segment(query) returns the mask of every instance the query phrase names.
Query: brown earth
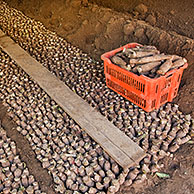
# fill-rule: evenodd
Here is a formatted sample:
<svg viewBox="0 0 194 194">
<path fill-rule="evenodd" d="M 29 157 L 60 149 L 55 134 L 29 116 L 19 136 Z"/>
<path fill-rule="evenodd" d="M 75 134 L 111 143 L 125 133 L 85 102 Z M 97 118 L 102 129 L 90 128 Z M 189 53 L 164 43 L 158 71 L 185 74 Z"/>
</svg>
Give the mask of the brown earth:
<svg viewBox="0 0 194 194">
<path fill-rule="evenodd" d="M 96 60 L 100 60 L 100 55 L 105 52 L 121 46 L 130 42 L 138 42 L 144 44 L 152 44 L 158 47 L 162 52 L 181 55 L 186 57 L 189 62 L 189 66 L 184 72 L 178 95 L 174 101 L 179 104 L 181 110 L 185 113 L 190 113 L 194 117 L 194 64 L 194 35 L 193 31 L 194 23 L 194 4 L 193 0 L 163 0 L 159 1 L 149 0 L 103 0 L 59 0 L 55 1 L 49 0 L 5 0 L 12 6 L 22 11 L 27 15 L 40 21 L 49 29 L 56 32 L 61 36 L 74 45 L 78 46 L 83 50 L 88 53 Z M 164 172 L 169 173 L 171 178 L 166 180 L 162 180 L 156 177 L 152 177 L 147 181 L 142 189 L 138 190 L 139 186 L 132 188 L 123 187 L 120 192 L 121 194 L 142 193 L 150 194 L 159 193 L 170 193 L 187 194 L 194 193 L 194 154 L 193 145 L 184 145 L 179 151 L 175 153 L 174 157 L 164 161 L 165 165 Z"/>
<path fill-rule="evenodd" d="M 146 0 L 127 0 L 129 1 L 121 0 L 92 0 L 89 2 L 93 2 L 103 6 L 106 7 L 113 9 L 120 12 L 127 12 L 140 19 L 142 19 L 153 25 L 165 30 L 170 31 L 174 31 L 179 34 L 185 36 L 187 36 L 193 39 L 194 37 L 193 29 L 194 23 L 194 19 L 193 21 L 194 16 L 192 10 L 193 12 L 194 6 L 194 2 L 191 0 L 161 0 L 157 1 L 151 0 L 144 1 Z M 142 3 L 147 6 L 148 10 L 145 14 L 140 13 L 134 8 L 141 4 Z M 151 15 L 156 18 L 156 22 L 154 22 L 154 19 L 149 15 Z"/>
<path fill-rule="evenodd" d="M 164 162 L 165 166 L 162 172 L 166 173 L 171 176 L 169 177 L 171 178 L 162 180 L 155 176 L 151 177 L 147 180 L 145 184 L 141 185 L 136 185 L 132 187 L 121 187 L 121 191 L 117 194 L 156 194 L 154 193 L 161 194 L 190 194 L 194 193 L 194 163 L 193 159 L 194 155 L 194 149 L 193 145 L 188 144 L 183 146 L 175 153 L 173 157 L 166 158 L 166 159 L 162 161 Z"/>
</svg>

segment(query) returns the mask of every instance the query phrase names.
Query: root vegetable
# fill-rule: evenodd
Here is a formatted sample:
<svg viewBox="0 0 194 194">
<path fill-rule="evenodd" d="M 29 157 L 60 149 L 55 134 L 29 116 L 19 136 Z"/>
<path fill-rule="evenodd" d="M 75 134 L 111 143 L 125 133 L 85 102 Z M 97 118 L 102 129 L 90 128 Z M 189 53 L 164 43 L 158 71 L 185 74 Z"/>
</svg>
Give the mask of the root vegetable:
<svg viewBox="0 0 194 194">
<path fill-rule="evenodd" d="M 88 189 L 88 187 L 82 184 L 79 186 L 79 190 L 83 192 L 84 193 L 86 193 Z"/>
<path fill-rule="evenodd" d="M 97 182 L 101 182 L 102 178 L 99 174 L 95 173 L 94 172 L 95 176 L 94 174 L 94 180 Z"/>
<path fill-rule="evenodd" d="M 104 187 L 104 185 L 99 182 L 96 183 L 96 187 L 98 190 L 102 190 Z"/>
<path fill-rule="evenodd" d="M 172 66 L 172 57 L 169 59 L 168 59 L 162 64 L 157 72 L 157 74 L 159 74 L 164 75 L 167 71 L 168 73 L 168 71 Z"/>
<path fill-rule="evenodd" d="M 11 166 L 10 170 L 13 172 L 15 171 L 17 167 L 15 163 L 14 162 Z"/>
<path fill-rule="evenodd" d="M 182 137 L 186 136 L 186 135 L 188 131 L 183 129 L 182 129 L 178 131 L 176 135 L 178 139 L 179 138 L 183 138 Z"/>
<path fill-rule="evenodd" d="M 99 164 L 95 163 L 92 164 L 92 165 L 95 172 L 99 172 L 97 171 L 101 170 L 101 168 Z"/>
<path fill-rule="evenodd" d="M 177 151 L 178 147 L 179 149 L 179 145 L 175 143 L 173 144 L 170 146 L 169 145 L 169 150 L 170 152 L 174 152 Z"/>
<path fill-rule="evenodd" d="M 104 165 L 104 169 L 107 171 L 111 169 L 110 168 L 111 166 L 109 161 L 105 161 Z"/>
<path fill-rule="evenodd" d="M 91 176 L 94 172 L 92 167 L 90 166 L 86 167 L 85 171 L 86 169 L 86 174 L 89 176 Z"/>
<path fill-rule="evenodd" d="M 147 50 L 156 50 L 158 49 L 154 46 L 150 45 L 142 45 L 144 46 L 140 47 L 140 49 Z"/>
<path fill-rule="evenodd" d="M 116 56 L 113 56 L 111 59 L 113 63 L 114 63 L 122 67 L 125 67 L 127 63 L 120 57 Z"/>
<path fill-rule="evenodd" d="M 150 170 L 147 164 L 143 164 L 142 169 L 143 172 L 145 173 L 149 173 L 150 171 Z"/>
<path fill-rule="evenodd" d="M 137 175 L 139 172 L 140 171 L 136 168 L 134 169 L 133 170 L 129 172 L 129 175 L 130 179 L 134 180 L 137 176 Z"/>
<path fill-rule="evenodd" d="M 157 55 L 145 57 L 143 58 L 134 59 L 130 59 L 130 64 L 141 64 L 153 62 L 157 61 L 161 61 L 166 59 L 170 59 L 172 57 L 171 55 L 157 54 Z"/>
<path fill-rule="evenodd" d="M 144 46 L 139 46 L 132 48 L 128 48 L 134 51 L 139 51 L 150 52 L 154 51 L 153 52 L 157 50 L 158 49 L 154 46 L 150 45 L 142 45 Z M 125 52 L 125 49 L 124 50 Z"/>
<path fill-rule="evenodd" d="M 149 71 L 156 67 L 157 67 L 162 63 L 159 61 L 155 61 L 157 62 L 152 62 L 148 63 L 138 66 L 137 67 L 137 71 L 140 73 L 144 73 Z"/>
<path fill-rule="evenodd" d="M 91 187 L 88 192 L 89 194 L 93 194 L 97 193 L 97 189 L 93 187 Z"/>
<path fill-rule="evenodd" d="M 34 182 L 33 184 L 34 190 L 38 190 L 39 188 L 38 182 Z"/>
<path fill-rule="evenodd" d="M 10 188 L 6 188 L 8 187 L 5 188 L 1 191 L 5 194 L 10 194 Z"/>
<path fill-rule="evenodd" d="M 114 179 L 112 182 L 112 185 L 115 186 L 115 192 L 117 192 L 119 190 L 120 184 L 118 180 Z"/>
<path fill-rule="evenodd" d="M 23 175 L 22 174 L 22 178 L 21 181 L 25 188 L 26 187 L 28 186 L 28 181 L 27 176 Z"/>
<path fill-rule="evenodd" d="M 80 186 L 76 183 L 74 183 L 71 188 L 73 191 L 77 191 L 79 187 Z"/>
<path fill-rule="evenodd" d="M 121 173 L 118 178 L 119 184 L 122 185 L 125 181 L 126 175 L 123 174 L 125 173 Z"/>
<path fill-rule="evenodd" d="M 28 179 L 29 183 L 30 186 L 35 180 L 33 175 L 29 175 Z"/>
<path fill-rule="evenodd" d="M 115 175 L 111 170 L 109 170 L 106 172 L 108 174 L 106 175 L 112 179 L 115 179 L 116 176 Z"/>
<path fill-rule="evenodd" d="M 10 166 L 10 162 L 5 158 L 3 159 L 1 159 L 0 162 L 3 168 L 4 167 L 9 167 Z"/>
<path fill-rule="evenodd" d="M 92 180 L 89 176 L 84 176 L 83 179 L 83 181 L 85 184 L 86 185 L 89 187 L 93 187 L 94 186 L 94 182 Z"/>
<path fill-rule="evenodd" d="M 191 139 L 191 136 L 189 135 L 184 136 L 186 137 L 181 138 L 181 144 L 183 144 L 187 142 Z"/>
<path fill-rule="evenodd" d="M 108 188 L 111 180 L 110 177 L 105 177 L 103 180 L 103 184 L 106 189 Z"/>
<path fill-rule="evenodd" d="M 17 168 L 14 172 L 14 176 L 16 177 L 20 177 L 22 173 L 21 169 Z"/>
<path fill-rule="evenodd" d="M 113 163 L 112 166 L 112 171 L 117 175 L 118 175 L 120 170 L 119 171 L 119 167 L 117 163 Z"/>
<path fill-rule="evenodd" d="M 141 58 L 154 55 L 157 54 L 159 54 L 159 51 L 156 50 L 152 51 L 140 51 L 142 50 L 138 51 L 135 51 L 131 49 L 125 49 L 127 50 L 123 51 L 124 55 L 125 55 L 129 58 Z"/>
<path fill-rule="evenodd" d="M 180 58 L 174 61 L 173 62 L 171 69 L 172 67 L 173 69 L 176 68 L 183 66 L 186 62 L 187 64 L 187 60 L 184 58 Z"/>
<path fill-rule="evenodd" d="M 124 182 L 124 186 L 128 187 L 134 182 L 130 179 L 129 179 Z"/>
<path fill-rule="evenodd" d="M 113 63 L 119 66 L 124 69 L 125 69 L 129 71 L 131 70 L 131 66 L 130 65 L 126 65 L 128 64 L 121 58 L 115 55 L 115 57 L 114 55 L 111 59 Z"/>
<path fill-rule="evenodd" d="M 101 177 L 104 178 L 105 176 L 105 172 L 101 169 L 102 170 L 98 170 L 100 171 L 98 172 Z"/>
<path fill-rule="evenodd" d="M 29 194 L 33 194 L 34 193 L 34 189 L 33 186 L 29 186 L 26 190 L 26 193 Z"/>
<path fill-rule="evenodd" d="M 99 164 L 102 168 L 104 166 L 105 160 L 103 156 L 100 156 L 98 160 L 99 160 Z"/>
<path fill-rule="evenodd" d="M 73 184 L 74 183 L 72 179 L 68 178 L 66 181 L 66 184 L 67 188 L 70 188 L 70 190 Z"/>
</svg>

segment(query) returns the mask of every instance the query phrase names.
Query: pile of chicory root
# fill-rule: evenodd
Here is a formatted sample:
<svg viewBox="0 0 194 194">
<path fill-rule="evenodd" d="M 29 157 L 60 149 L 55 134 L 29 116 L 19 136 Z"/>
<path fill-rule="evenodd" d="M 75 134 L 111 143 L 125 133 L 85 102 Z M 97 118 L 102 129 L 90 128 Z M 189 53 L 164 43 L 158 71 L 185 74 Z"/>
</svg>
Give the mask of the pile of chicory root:
<svg viewBox="0 0 194 194">
<path fill-rule="evenodd" d="M 175 69 L 180 67 L 184 65 L 187 61 L 186 59 L 176 55 L 165 55 L 164 53 L 160 53 L 160 51 L 154 46 L 149 46 L 146 45 L 142 46 L 137 46 L 133 48 L 125 48 L 121 51 L 116 53 L 115 55 L 110 58 L 113 64 L 117 65 L 122 68 L 139 75 L 142 74 L 151 78 L 156 78 L 160 76 L 165 74 L 172 69 Z"/>
</svg>

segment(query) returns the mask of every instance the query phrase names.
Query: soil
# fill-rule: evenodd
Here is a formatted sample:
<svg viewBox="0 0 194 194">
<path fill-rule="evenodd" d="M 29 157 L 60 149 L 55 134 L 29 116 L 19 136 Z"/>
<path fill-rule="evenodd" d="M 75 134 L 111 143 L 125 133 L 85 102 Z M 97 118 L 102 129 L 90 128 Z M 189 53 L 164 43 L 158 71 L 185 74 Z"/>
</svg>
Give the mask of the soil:
<svg viewBox="0 0 194 194">
<path fill-rule="evenodd" d="M 148 181 L 142 185 L 136 185 L 132 187 L 126 188 L 128 187 L 121 187 L 121 191 L 117 194 L 156 194 L 154 193 L 163 194 L 161 193 L 170 194 L 190 194 L 194 192 L 194 163 L 193 159 L 194 153 L 194 149 L 193 145 L 189 145 L 187 144 L 182 147 L 175 153 L 173 157 L 166 158 L 163 162 L 165 166 L 162 172 L 166 173 L 166 174 L 170 175 L 170 179 L 164 179 L 162 180 L 156 176 L 150 177 Z"/>
<path fill-rule="evenodd" d="M 110 0 L 112 1 L 105 0 L 107 1 L 101 0 L 91 0 L 90 2 L 96 3 L 101 6 L 110 8 L 120 12 L 127 12 L 140 19 L 144 20 L 153 25 L 161 28 L 162 29 L 169 31 L 173 31 L 181 35 L 186 36 L 187 36 L 193 39 L 194 38 L 193 29 L 194 22 L 193 17 L 192 11 L 194 8 L 194 2 L 191 0 L 165 0 L 161 1 L 147 0 L 148 1 L 142 0 L 132 0 L 128 1 L 122 0 Z M 141 11 L 141 13 L 136 13 L 137 9 L 136 9 L 139 4 L 143 3 L 146 7 L 147 5 L 148 10 L 144 15 Z M 156 22 L 154 22 L 153 18 L 152 18 L 148 15 L 151 15 L 156 18 Z"/>
<path fill-rule="evenodd" d="M 49 0 L 6 0 L 9 5 L 22 11 L 27 15 L 42 22 L 49 29 L 56 32 L 61 36 L 74 45 L 78 46 L 85 52 L 89 53 L 95 60 L 99 60 L 102 53 L 119 47 L 130 42 L 138 42 L 144 44 L 152 44 L 158 47 L 163 52 L 176 54 L 184 56 L 188 60 L 189 66 L 184 72 L 177 97 L 173 101 L 179 104 L 180 109 L 186 114 L 190 114 L 194 117 L 194 44 L 194 35 L 193 31 L 194 21 L 194 4 L 193 0 L 165 0 L 161 1 L 147 0 L 104 0 L 59 0 L 55 1 Z M 193 145 L 188 144 L 183 146 L 175 153 L 173 157 L 169 158 L 164 161 L 164 172 L 170 174 L 170 179 L 163 180 L 156 177 L 151 177 L 145 184 L 143 189 L 138 186 L 131 188 L 123 187 L 119 194 L 142 193 L 150 194 L 159 193 L 174 193 L 187 194 L 194 193 L 194 153 Z"/>
</svg>

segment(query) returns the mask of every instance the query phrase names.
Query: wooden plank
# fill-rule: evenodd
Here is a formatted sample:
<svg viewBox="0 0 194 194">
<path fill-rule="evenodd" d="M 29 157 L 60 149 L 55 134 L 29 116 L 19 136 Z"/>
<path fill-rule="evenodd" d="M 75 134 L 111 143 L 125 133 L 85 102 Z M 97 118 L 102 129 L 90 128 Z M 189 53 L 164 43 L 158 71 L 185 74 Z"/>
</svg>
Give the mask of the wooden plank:
<svg viewBox="0 0 194 194">
<path fill-rule="evenodd" d="M 105 118 L 98 112 L 94 109 L 86 102 L 72 91 L 61 81 L 38 62 L 33 58 L 13 41 L 8 37 L 0 30 L 0 47 L 11 56 L 24 71 L 28 74 L 39 84 L 42 89 L 46 91 L 48 95 L 56 101 L 84 130 L 98 143 L 102 146 L 109 155 L 120 165 L 124 168 L 128 168 L 141 160 L 145 156 L 145 152 L 141 148 L 122 132 Z"/>
</svg>

